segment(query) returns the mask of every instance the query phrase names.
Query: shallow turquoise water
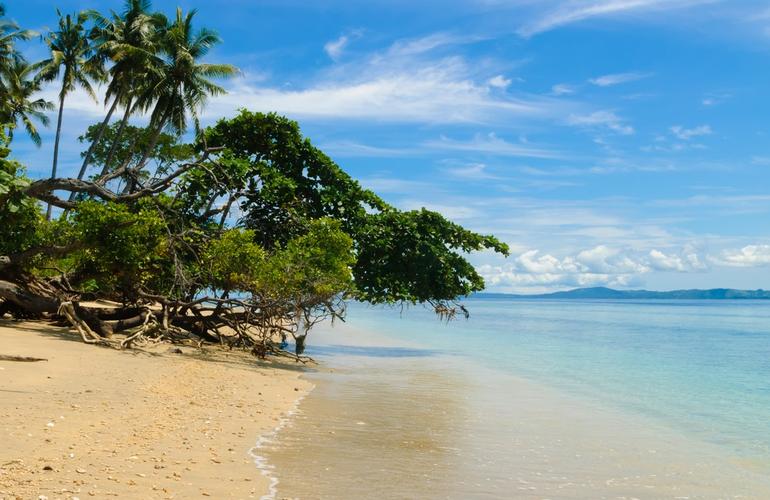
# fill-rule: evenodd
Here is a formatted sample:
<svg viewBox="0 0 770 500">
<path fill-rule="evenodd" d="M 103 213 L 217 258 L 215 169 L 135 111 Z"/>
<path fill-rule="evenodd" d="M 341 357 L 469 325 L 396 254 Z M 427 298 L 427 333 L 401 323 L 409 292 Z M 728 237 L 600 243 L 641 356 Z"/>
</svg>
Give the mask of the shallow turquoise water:
<svg viewBox="0 0 770 500">
<path fill-rule="evenodd" d="M 352 304 L 348 323 L 408 344 L 462 357 L 473 363 L 547 384 L 580 397 L 648 417 L 687 435 L 727 448 L 736 455 L 770 463 L 770 301 L 628 301 L 516 300 L 483 298 L 467 300 L 472 318 L 443 323 L 431 312 L 419 307 L 404 310 Z"/>
<path fill-rule="evenodd" d="M 487 499 L 770 498 L 770 302 L 724 301 L 545 301 L 493 299 L 469 299 L 470 319 L 441 323 L 431 311 L 418 307 L 404 310 L 351 304 L 346 325 L 323 325 L 310 335 L 308 352 L 322 363 L 322 368 L 306 375 L 316 386 L 275 442 L 262 449 L 278 480 L 278 498 L 361 499 Z"/>
</svg>

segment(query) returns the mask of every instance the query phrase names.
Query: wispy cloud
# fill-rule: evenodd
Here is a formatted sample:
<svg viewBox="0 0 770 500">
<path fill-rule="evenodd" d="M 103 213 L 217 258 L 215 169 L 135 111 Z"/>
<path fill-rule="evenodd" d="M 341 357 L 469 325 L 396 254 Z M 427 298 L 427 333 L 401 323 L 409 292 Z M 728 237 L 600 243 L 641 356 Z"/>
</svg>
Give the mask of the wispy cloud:
<svg viewBox="0 0 770 500">
<path fill-rule="evenodd" d="M 566 84 L 557 84 L 552 86 L 551 91 L 552 95 L 558 96 L 572 94 L 576 92 L 576 88 L 574 86 Z"/>
<path fill-rule="evenodd" d="M 305 80 L 305 84 L 299 87 L 267 85 L 262 81 L 254 82 L 246 78 L 229 83 L 229 94 L 212 100 L 206 114 L 211 118 L 226 115 L 241 107 L 257 110 L 280 112 L 296 118 L 373 120 L 404 123 L 465 124 L 515 123 L 519 120 L 539 119 L 557 116 L 573 105 L 549 97 L 509 91 L 499 92 L 510 85 L 510 79 L 500 74 L 500 68 L 490 63 L 484 65 L 470 64 L 463 56 L 434 53 L 437 49 L 455 44 L 471 43 L 476 39 L 437 34 L 414 40 L 398 41 L 382 51 L 356 58 L 343 64 L 337 64 L 327 70 Z"/>
<path fill-rule="evenodd" d="M 589 82 L 594 85 L 602 87 L 608 87 L 639 80 L 652 76 L 651 73 L 628 72 L 624 73 L 609 74 L 590 79 Z"/>
<path fill-rule="evenodd" d="M 324 50 L 327 54 L 332 60 L 337 61 L 341 56 L 344 50 L 348 44 L 350 40 L 349 35 L 341 35 L 338 39 L 332 40 L 328 42 L 324 45 Z"/>
<path fill-rule="evenodd" d="M 562 154 L 556 151 L 552 151 L 544 148 L 533 147 L 527 144 L 519 144 L 507 141 L 492 133 L 484 135 L 480 134 L 475 135 L 471 140 L 465 141 L 460 141 L 451 139 L 444 136 L 437 140 L 427 141 L 423 143 L 424 147 L 438 150 L 459 151 L 482 153 L 501 156 L 520 157 L 551 159 L 561 158 Z"/>
<path fill-rule="evenodd" d="M 632 135 L 635 131 L 633 127 L 625 123 L 623 119 L 616 115 L 613 111 L 605 110 L 601 110 L 585 115 L 580 115 L 572 114 L 567 119 L 567 124 L 574 126 L 592 128 L 606 128 L 622 135 Z"/>
<path fill-rule="evenodd" d="M 548 2 L 552 7 L 536 17 L 531 21 L 520 28 L 517 32 L 524 37 L 530 37 L 559 27 L 597 17 L 604 17 L 635 13 L 661 11 L 684 8 L 706 3 L 713 3 L 714 0 L 562 0 L 555 2 Z"/>
<path fill-rule="evenodd" d="M 390 157 L 396 157 L 413 156 L 419 154 L 420 150 L 413 148 L 393 148 L 369 145 L 353 141 L 338 141 L 326 142 L 320 145 L 322 150 L 333 156 L 340 157 L 355 157 L 372 158 L 381 157 L 385 158 Z"/>
<path fill-rule="evenodd" d="M 492 174 L 488 171 L 487 165 L 483 163 L 472 163 L 468 164 L 446 168 L 445 171 L 450 175 L 457 178 L 479 180 L 500 179 L 500 177 Z"/>
<path fill-rule="evenodd" d="M 681 140 L 685 140 L 686 141 L 698 136 L 711 135 L 713 132 L 709 125 L 702 125 L 694 127 L 689 129 L 679 125 L 670 127 L 671 133 L 676 137 Z"/>
</svg>

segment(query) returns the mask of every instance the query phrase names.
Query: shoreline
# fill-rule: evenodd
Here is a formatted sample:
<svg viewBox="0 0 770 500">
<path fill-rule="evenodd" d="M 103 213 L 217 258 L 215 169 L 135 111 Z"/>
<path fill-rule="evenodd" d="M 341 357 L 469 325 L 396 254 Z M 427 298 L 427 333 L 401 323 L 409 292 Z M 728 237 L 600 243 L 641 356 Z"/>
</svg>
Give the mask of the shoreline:
<svg viewBox="0 0 770 500">
<path fill-rule="evenodd" d="M 302 369 L 291 364 L 261 362 L 246 353 L 216 349 L 201 351 L 162 344 L 144 349 L 121 351 L 86 345 L 70 330 L 40 323 L 0 321 L 0 354 L 47 358 L 35 363 L 0 361 L 0 429 L 3 445 L 0 449 L 0 498 L 140 498 L 155 499 L 203 497 L 220 498 L 269 498 L 275 489 L 274 479 L 255 460 L 261 439 L 275 434 L 293 414 L 299 402 L 314 386 L 301 377 Z"/>
<path fill-rule="evenodd" d="M 698 440 L 649 417 L 623 410 L 523 376 L 481 366 L 472 360 L 416 347 L 398 347 L 399 341 L 349 323 L 333 332 L 326 328 L 316 332 L 311 348 L 325 355 L 316 357 L 328 369 L 306 375 L 317 387 L 304 401 L 292 425 L 282 434 L 278 446 L 266 452 L 280 475 L 279 496 L 294 497 L 330 496 L 341 490 L 356 498 L 387 498 L 407 494 L 422 498 L 445 498 L 452 495 L 485 498 L 504 498 L 513 494 L 518 498 L 648 498 L 765 498 L 770 492 L 770 477 L 765 465 L 742 459 L 719 445 Z M 294 465 L 300 456 L 304 461 L 301 470 Z"/>
</svg>

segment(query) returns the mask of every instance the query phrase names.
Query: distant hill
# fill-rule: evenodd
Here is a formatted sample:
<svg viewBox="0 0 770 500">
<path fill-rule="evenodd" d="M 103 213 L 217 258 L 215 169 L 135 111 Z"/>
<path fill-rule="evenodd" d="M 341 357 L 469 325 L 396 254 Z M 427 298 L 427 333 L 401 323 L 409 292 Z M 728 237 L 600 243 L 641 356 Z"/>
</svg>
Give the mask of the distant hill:
<svg viewBox="0 0 770 500">
<path fill-rule="evenodd" d="M 760 290 L 742 290 L 721 288 L 704 290 L 695 289 L 685 290 L 663 291 L 633 290 L 616 290 L 604 287 L 594 287 L 590 288 L 581 288 L 568 291 L 540 294 L 527 295 L 492 293 L 481 293 L 474 296 L 481 298 L 544 299 L 665 299 L 698 300 L 770 299 L 770 291 Z"/>
</svg>

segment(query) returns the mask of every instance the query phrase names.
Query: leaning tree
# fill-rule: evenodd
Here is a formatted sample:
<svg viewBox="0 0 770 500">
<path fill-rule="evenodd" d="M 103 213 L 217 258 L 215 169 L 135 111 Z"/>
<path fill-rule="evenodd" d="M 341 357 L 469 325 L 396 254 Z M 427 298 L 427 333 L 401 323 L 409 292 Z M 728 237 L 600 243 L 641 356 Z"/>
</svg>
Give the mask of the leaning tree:
<svg viewBox="0 0 770 500">
<path fill-rule="evenodd" d="M 429 210 L 400 211 L 363 187 L 300 133 L 297 123 L 277 115 L 245 111 L 202 132 L 194 145 L 167 144 L 152 150 L 150 162 L 143 155 L 131 155 L 125 142 L 114 145 L 123 161 L 122 167 L 90 180 L 62 178 L 27 180 L 20 165 L 9 160 L 7 147 L 0 152 L 0 313 L 19 318 L 64 318 L 79 331 L 85 342 L 127 346 L 141 338 L 165 339 L 178 342 L 207 342 L 247 348 L 259 355 L 280 351 L 276 341 L 293 335 L 300 354 L 310 327 L 322 319 L 343 317 L 345 301 L 352 299 L 375 303 L 430 303 L 440 315 L 468 314 L 455 299 L 484 288 L 483 280 L 463 255 L 486 248 L 507 255 L 508 248 L 494 237 L 475 234 Z M 39 210 L 41 201 L 66 210 L 64 217 L 47 223 Z M 102 149 L 113 149 L 110 140 L 122 141 L 117 134 L 107 132 Z M 155 142 L 155 130 L 143 132 L 145 138 Z M 99 299 L 111 301 L 108 308 Z"/>
</svg>

